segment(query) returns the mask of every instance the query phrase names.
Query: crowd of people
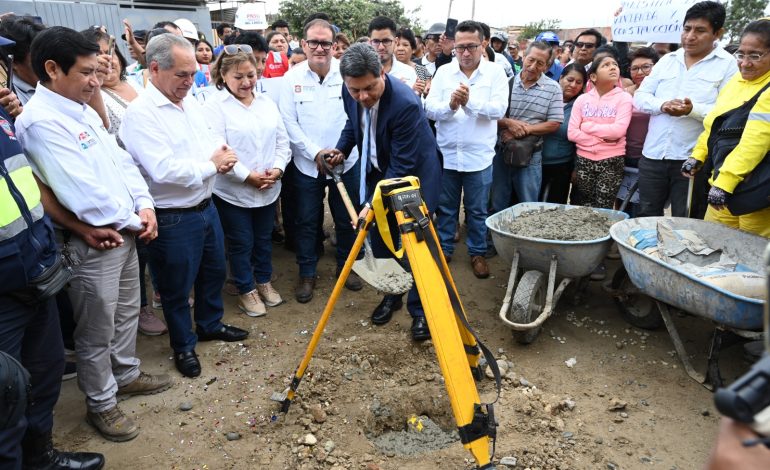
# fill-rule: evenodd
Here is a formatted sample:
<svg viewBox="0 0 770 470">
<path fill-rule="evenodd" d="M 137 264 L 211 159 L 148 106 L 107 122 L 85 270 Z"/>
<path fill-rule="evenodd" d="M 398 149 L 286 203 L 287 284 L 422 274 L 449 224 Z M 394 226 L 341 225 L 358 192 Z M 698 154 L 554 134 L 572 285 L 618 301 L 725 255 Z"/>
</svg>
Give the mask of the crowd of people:
<svg viewBox="0 0 770 470">
<path fill-rule="evenodd" d="M 31 403 L 24 416 L 0 431 L 0 465 L 20 468 L 102 468 L 105 459 L 100 454 L 59 452 L 51 446 L 52 411 L 59 393 L 66 347 L 76 367 L 78 385 L 86 399 L 86 420 L 106 439 L 126 442 L 139 434 L 138 425 L 118 407 L 118 397 L 162 392 L 172 386 L 171 376 L 142 372 L 136 352 L 137 334 L 168 335 L 176 369 L 187 378 L 202 374 L 195 348 L 198 341 L 242 341 L 249 331 L 224 323 L 223 292 L 237 296 L 239 310 L 249 317 L 262 317 L 286 301 L 273 285 L 272 247 L 276 242 L 295 252 L 298 272 L 293 298 L 301 304 L 313 299 L 325 238 L 333 239 L 338 276 L 350 253 L 356 232 L 329 172 L 338 166 L 353 205 L 362 210 L 381 179 L 418 175 L 424 199 L 433 216 L 446 261 L 451 263 L 459 237 L 462 206 L 470 268 L 478 279 L 490 277 L 487 259 L 495 255 L 484 219 L 519 202 L 545 201 L 614 209 L 627 196 L 630 216 L 661 216 L 670 201 L 672 216 L 704 218 L 770 238 L 770 19 L 750 22 L 731 54 L 717 44 L 724 32 L 725 8 L 718 2 L 704 1 L 694 4 L 685 15 L 680 46 L 636 47 L 608 40 L 592 28 L 564 41 L 549 30 L 525 46 L 477 21 L 461 21 L 450 38 L 443 23 L 434 24 L 421 36 L 385 17 L 372 18 L 366 36 L 352 42 L 324 12 L 310 16 L 295 40 L 285 20 L 268 25 L 240 10 L 234 25 L 219 24 L 216 48 L 187 20 L 163 21 L 144 31 L 125 22 L 123 35 L 132 64 L 114 44 L 115 32 L 96 26 L 80 32 L 61 26 L 45 26 L 28 17 L 5 16 L 0 23 L 0 48 L 8 61 L 8 85 L 0 91 L 0 175 L 6 183 L 0 190 L 0 350 L 21 361 L 31 375 Z M 416 288 L 406 298 L 414 341 L 431 337 Z M 386 324 L 403 305 L 402 296 L 385 295 L 370 317 L 374 325 Z M 73 274 L 58 295 L 44 289 L 61 271 L 56 252 L 61 252 Z M 389 256 L 386 244 L 374 230 L 371 243 L 377 256 Z M 352 272 L 344 285 L 353 292 L 363 289 L 362 280 Z M 333 234 L 323 232 L 325 199 L 334 223 Z M 601 265 L 591 279 L 606 276 Z"/>
</svg>

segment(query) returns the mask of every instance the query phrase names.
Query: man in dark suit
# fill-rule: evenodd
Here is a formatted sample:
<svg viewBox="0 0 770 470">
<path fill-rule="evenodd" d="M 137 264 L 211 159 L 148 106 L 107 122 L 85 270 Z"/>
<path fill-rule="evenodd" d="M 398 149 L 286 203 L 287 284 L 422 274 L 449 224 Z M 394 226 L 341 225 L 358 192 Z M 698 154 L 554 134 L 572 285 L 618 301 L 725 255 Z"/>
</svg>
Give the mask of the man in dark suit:
<svg viewBox="0 0 770 470">
<path fill-rule="evenodd" d="M 438 203 L 442 167 L 436 142 L 425 115 L 419 97 L 407 86 L 383 71 L 376 51 L 368 44 L 358 43 L 350 47 L 341 58 L 340 70 L 346 85 L 341 92 L 348 120 L 337 143 L 337 148 L 329 151 L 332 155 L 331 164 L 340 164 L 356 145 L 359 149 L 362 175 L 359 191 L 360 201 L 370 200 L 376 185 L 382 179 L 410 176 L 419 177 L 423 196 L 429 210 L 434 210 Z M 416 288 L 412 287 L 408 295 L 407 308 L 413 318 L 411 331 L 414 341 L 429 339 L 430 335 Z M 372 314 L 372 323 L 379 325 L 387 323 L 394 312 L 403 306 L 401 296 L 386 295 Z M 379 257 L 384 254 L 385 248 L 377 230 L 373 231 L 372 248 Z"/>
</svg>

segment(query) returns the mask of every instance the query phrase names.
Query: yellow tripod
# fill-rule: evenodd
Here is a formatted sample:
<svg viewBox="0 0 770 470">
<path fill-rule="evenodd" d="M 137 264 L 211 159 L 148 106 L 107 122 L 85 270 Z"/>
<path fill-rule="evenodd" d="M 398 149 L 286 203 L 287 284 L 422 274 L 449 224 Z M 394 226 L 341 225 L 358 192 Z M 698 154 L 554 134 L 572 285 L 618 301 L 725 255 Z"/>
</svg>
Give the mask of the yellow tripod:
<svg viewBox="0 0 770 470">
<path fill-rule="evenodd" d="M 496 423 L 492 404 L 482 404 L 473 378 L 482 377 L 479 364 L 481 350 L 496 376 L 499 397 L 500 375 L 494 357 L 477 339 L 470 328 L 456 288 L 438 242 L 438 238 L 421 196 L 418 178 L 407 177 L 382 181 L 378 183 L 372 205 L 374 210 L 368 211 L 363 219 L 359 219 L 357 237 L 316 328 L 303 358 L 288 389 L 273 399 L 282 403 L 281 412 L 287 412 L 354 263 L 362 247 L 370 226 L 375 217 L 383 240 L 398 258 L 407 255 L 424 310 L 462 443 L 472 454 L 479 469 L 493 469 L 489 449 L 489 441 L 496 438 Z M 389 228 L 389 221 L 398 226 L 402 248 L 395 250 Z"/>
</svg>

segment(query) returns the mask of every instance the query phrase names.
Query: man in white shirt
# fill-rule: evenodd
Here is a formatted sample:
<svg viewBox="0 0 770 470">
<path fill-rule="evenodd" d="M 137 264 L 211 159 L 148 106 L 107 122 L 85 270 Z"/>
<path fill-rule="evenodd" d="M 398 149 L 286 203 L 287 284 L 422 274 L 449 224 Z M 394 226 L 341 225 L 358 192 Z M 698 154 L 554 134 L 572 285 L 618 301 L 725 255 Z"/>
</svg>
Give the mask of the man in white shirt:
<svg viewBox="0 0 770 470">
<path fill-rule="evenodd" d="M 226 275 L 223 234 L 217 210 L 210 201 L 216 174 L 230 172 L 237 161 L 235 153 L 211 132 L 198 102 L 189 94 L 197 69 L 193 48 L 186 39 L 170 34 L 162 34 L 152 38 L 147 45 L 146 56 L 150 79 L 145 93 L 131 103 L 122 121 L 120 137 L 148 180 L 158 216 L 158 239 L 149 245 L 150 261 L 158 275 L 157 280 L 177 370 L 187 377 L 199 376 L 202 370 L 194 349 L 198 340 L 240 341 L 248 336 L 248 332 L 222 323 L 223 312 L 222 289 Z M 195 287 L 195 310 L 196 333 L 193 333 L 188 294 Z"/>
<path fill-rule="evenodd" d="M 464 21 L 458 25 L 455 38 L 455 51 L 457 60 L 438 69 L 433 79 L 431 90 L 425 105 L 427 117 L 436 121 L 436 139 L 444 158 L 443 165 L 442 188 L 439 203 L 438 229 L 440 241 L 446 257 L 450 260 L 454 250 L 454 236 L 459 213 L 461 194 L 464 194 L 464 203 L 468 232 L 466 241 L 474 274 L 479 278 L 489 277 L 489 270 L 484 255 L 487 250 L 486 230 L 485 222 L 492 178 L 492 166 L 497 136 L 497 120 L 504 117 L 508 99 L 508 90 L 506 74 L 501 67 L 482 59 L 483 28 L 476 21 Z"/>
<path fill-rule="evenodd" d="M 305 26 L 302 46 L 308 59 L 294 67 L 284 75 L 279 107 L 291 142 L 294 164 L 296 168 L 293 179 L 296 217 L 295 225 L 296 257 L 299 268 L 299 282 L 295 290 L 295 296 L 298 302 L 305 303 L 312 299 L 316 276 L 318 232 L 325 191 L 329 187 L 329 206 L 334 220 L 337 239 L 336 254 L 337 276 L 341 270 L 351 250 L 355 237 L 349 217 L 338 190 L 324 171 L 320 171 L 325 149 L 334 147 L 347 120 L 342 101 L 343 80 L 339 70 L 339 61 L 333 57 L 334 49 L 334 31 L 327 21 L 315 18 Z M 359 177 L 358 153 L 354 152 L 346 159 L 342 178 L 352 202 L 357 206 L 359 202 Z M 363 287 L 361 280 L 352 272 L 345 285 L 348 289 L 357 291 Z"/>
<path fill-rule="evenodd" d="M 16 123 L 19 141 L 31 159 L 36 173 L 42 182 L 53 190 L 60 203 L 82 221 L 93 226 L 106 226 L 119 231 L 123 237 L 122 245 L 106 251 L 90 250 L 87 242 L 75 234 L 60 232 L 59 237 L 63 239 L 65 256 L 72 256 L 76 266 L 69 290 L 77 325 L 74 334 L 79 386 L 86 396 L 87 420 L 108 440 L 123 441 L 135 438 L 139 429 L 117 406 L 116 396 L 157 393 L 172 386 L 168 375 L 151 376 L 139 370 L 140 361 L 135 355 L 139 300 L 138 264 L 134 234 L 144 243 L 157 237 L 157 227 L 152 198 L 145 183 L 130 157 L 107 132 L 96 112 L 86 104 L 98 90 L 109 63 L 106 56 L 97 57 L 99 46 L 69 28 L 54 27 L 41 32 L 32 43 L 33 68 L 40 80 L 36 93 L 30 100 Z"/>
<path fill-rule="evenodd" d="M 413 89 L 417 80 L 417 76 L 414 68 L 402 63 L 395 59 L 394 54 L 395 40 L 397 31 L 397 27 L 395 23 L 392 19 L 382 16 L 378 16 L 371 21 L 368 28 L 369 43 L 377 52 L 384 71 Z"/>
<path fill-rule="evenodd" d="M 640 111 L 651 114 L 648 131 L 642 152 L 643 156 L 639 163 L 639 188 L 640 204 L 638 216 L 662 216 L 665 203 L 670 199 L 672 215 L 676 217 L 692 216 L 702 218 L 705 213 L 705 175 L 695 180 L 691 212 L 687 213 L 689 179 L 682 175 L 680 170 L 683 163 L 691 154 L 697 139 L 704 129 L 702 121 L 714 105 L 719 92 L 738 70 L 736 60 L 716 43 L 724 31 L 723 27 L 726 15 L 724 5 L 711 1 L 704 1 L 694 5 L 686 12 L 682 34 L 682 47 L 673 53 L 663 56 L 643 82 L 634 95 L 634 104 Z"/>
</svg>

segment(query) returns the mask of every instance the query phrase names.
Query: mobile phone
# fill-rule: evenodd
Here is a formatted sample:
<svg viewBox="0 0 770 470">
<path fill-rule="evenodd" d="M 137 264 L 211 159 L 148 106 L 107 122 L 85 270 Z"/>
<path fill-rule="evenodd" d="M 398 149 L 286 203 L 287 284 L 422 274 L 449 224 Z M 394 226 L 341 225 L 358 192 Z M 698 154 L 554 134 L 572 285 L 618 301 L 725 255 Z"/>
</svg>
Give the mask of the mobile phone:
<svg viewBox="0 0 770 470">
<path fill-rule="evenodd" d="M 110 35 L 108 45 L 108 55 L 109 53 L 111 60 L 113 56 L 115 49 L 115 37 L 112 35 Z"/>
<path fill-rule="evenodd" d="M 6 88 L 7 88 L 13 91 L 13 62 L 14 58 L 13 54 L 8 54 L 5 59 L 6 71 L 6 75 L 7 81 Z"/>
<path fill-rule="evenodd" d="M 458 20 L 456 19 L 451 18 L 447 18 L 446 25 L 445 33 L 445 37 L 449 39 L 454 39 L 456 30 L 458 24 Z"/>
</svg>

